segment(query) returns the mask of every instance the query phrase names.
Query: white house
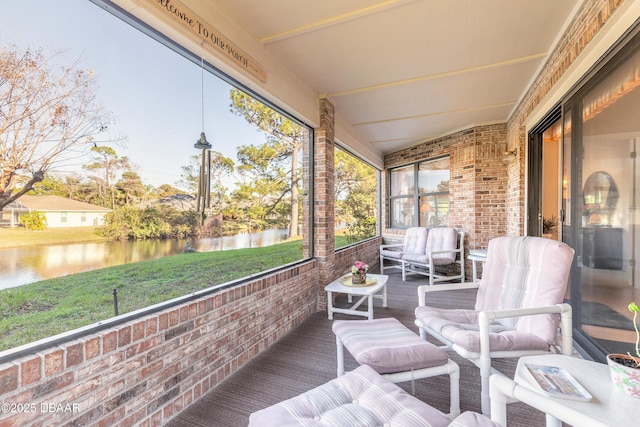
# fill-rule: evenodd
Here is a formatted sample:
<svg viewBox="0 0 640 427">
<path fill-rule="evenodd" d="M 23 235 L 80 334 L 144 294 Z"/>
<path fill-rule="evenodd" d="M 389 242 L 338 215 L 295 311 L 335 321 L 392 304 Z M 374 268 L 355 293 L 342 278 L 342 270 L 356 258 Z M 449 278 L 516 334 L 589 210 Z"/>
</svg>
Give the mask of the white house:
<svg viewBox="0 0 640 427">
<path fill-rule="evenodd" d="M 2 210 L 0 215 L 4 226 L 14 227 L 19 224 L 19 217 L 27 212 L 37 211 L 41 212 L 45 215 L 48 228 L 71 227 L 89 227 L 98 226 L 103 224 L 105 215 L 111 211 L 110 209 L 83 202 L 52 195 L 39 196 L 25 195 L 20 197 L 17 201 L 7 206 Z"/>
</svg>

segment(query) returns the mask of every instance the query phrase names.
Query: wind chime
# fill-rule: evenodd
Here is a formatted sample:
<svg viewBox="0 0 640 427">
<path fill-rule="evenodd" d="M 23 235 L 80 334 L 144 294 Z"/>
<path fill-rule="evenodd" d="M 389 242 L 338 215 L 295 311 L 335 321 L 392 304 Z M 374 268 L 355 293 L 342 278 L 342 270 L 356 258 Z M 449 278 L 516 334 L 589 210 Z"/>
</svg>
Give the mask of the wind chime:
<svg viewBox="0 0 640 427">
<path fill-rule="evenodd" d="M 201 165 L 199 174 L 199 178 L 197 198 L 197 210 L 200 214 L 201 218 L 201 223 L 204 224 L 206 209 L 210 208 L 210 191 L 211 151 L 212 145 L 206 139 L 204 128 L 204 53 L 203 51 L 204 41 L 201 45 L 202 49 L 201 58 L 201 94 L 202 130 L 200 137 L 194 145 L 195 149 L 201 149 Z"/>
</svg>

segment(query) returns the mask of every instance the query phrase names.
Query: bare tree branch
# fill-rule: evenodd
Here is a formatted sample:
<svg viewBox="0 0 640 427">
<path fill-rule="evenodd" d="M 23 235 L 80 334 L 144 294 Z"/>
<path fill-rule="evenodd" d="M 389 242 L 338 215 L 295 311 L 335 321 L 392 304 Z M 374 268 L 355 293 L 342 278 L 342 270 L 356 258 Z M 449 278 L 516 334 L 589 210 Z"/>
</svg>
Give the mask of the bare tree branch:
<svg viewBox="0 0 640 427">
<path fill-rule="evenodd" d="M 79 70 L 77 62 L 67 67 L 58 67 L 53 64 L 59 53 L 46 57 L 41 50 L 19 52 L 15 46 L 2 46 L 0 50 L 0 209 L 30 190 L 34 184 L 43 180 L 45 175 L 56 165 L 60 165 L 93 147 L 92 139 L 105 132 L 113 120 L 96 101 L 95 96 L 96 87 L 92 71 Z M 26 182 L 19 188 L 21 181 Z"/>
</svg>

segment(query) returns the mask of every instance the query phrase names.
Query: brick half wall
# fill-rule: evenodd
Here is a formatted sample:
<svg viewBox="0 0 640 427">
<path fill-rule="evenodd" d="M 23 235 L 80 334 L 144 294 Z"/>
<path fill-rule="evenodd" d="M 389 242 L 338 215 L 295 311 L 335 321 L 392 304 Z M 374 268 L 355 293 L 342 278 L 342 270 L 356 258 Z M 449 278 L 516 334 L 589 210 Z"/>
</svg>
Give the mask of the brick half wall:
<svg viewBox="0 0 640 427">
<path fill-rule="evenodd" d="M 276 273 L 211 294 L 53 348 L 0 365 L 0 387 L 3 409 L 0 413 L 0 427 L 54 425 L 131 425 L 154 426 L 163 424 L 229 376 L 316 311 L 318 296 L 318 266 L 316 261 L 308 261 Z"/>
</svg>

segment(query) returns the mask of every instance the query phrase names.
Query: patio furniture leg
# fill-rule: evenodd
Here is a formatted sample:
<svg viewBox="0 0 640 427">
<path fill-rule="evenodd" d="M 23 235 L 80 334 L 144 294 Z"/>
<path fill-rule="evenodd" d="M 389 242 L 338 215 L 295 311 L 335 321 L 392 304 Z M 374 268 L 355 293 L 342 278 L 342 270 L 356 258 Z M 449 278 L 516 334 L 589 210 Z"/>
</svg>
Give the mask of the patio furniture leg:
<svg viewBox="0 0 640 427">
<path fill-rule="evenodd" d="M 383 307 L 387 307 L 387 287 L 385 283 L 385 286 L 383 288 Z"/>
<path fill-rule="evenodd" d="M 459 367 L 454 361 L 449 360 L 447 364 L 449 369 L 450 389 L 450 414 L 460 414 L 461 410 L 460 411 L 459 382 L 460 376 Z"/>
<path fill-rule="evenodd" d="M 328 318 L 329 320 L 333 320 L 333 304 L 332 293 L 331 291 L 327 291 L 328 305 Z"/>
<path fill-rule="evenodd" d="M 337 377 L 343 376 L 344 372 L 344 348 L 341 340 L 339 336 L 336 336 L 337 356 Z"/>
<path fill-rule="evenodd" d="M 560 420 L 549 414 L 545 414 L 546 423 L 546 427 L 562 427 L 562 423 Z"/>
</svg>

